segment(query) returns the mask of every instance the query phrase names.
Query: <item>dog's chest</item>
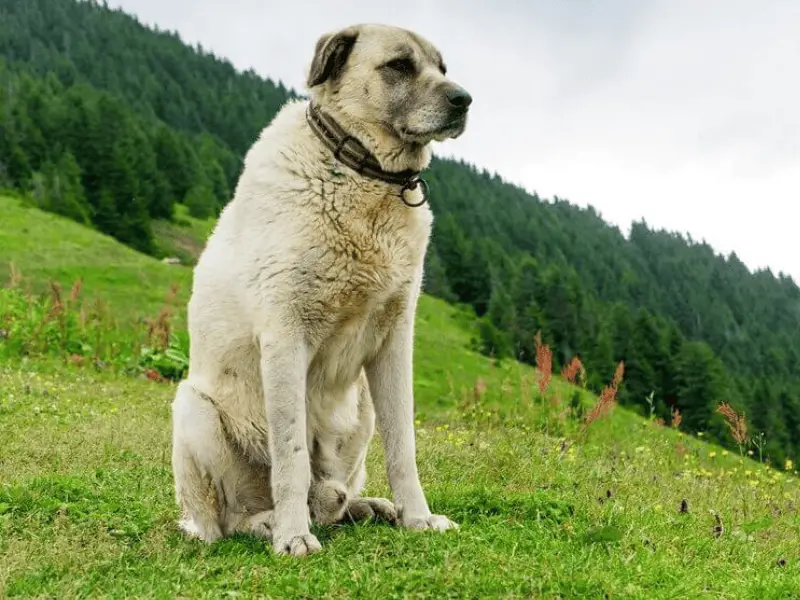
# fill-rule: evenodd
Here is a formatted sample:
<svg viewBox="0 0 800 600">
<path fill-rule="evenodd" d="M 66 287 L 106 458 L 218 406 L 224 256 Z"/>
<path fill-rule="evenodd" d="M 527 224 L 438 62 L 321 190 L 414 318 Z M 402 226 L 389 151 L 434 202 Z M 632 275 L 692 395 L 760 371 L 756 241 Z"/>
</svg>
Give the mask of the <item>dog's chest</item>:
<svg viewBox="0 0 800 600">
<path fill-rule="evenodd" d="M 355 190 L 350 202 L 324 202 L 315 216 L 316 235 L 319 245 L 311 251 L 309 264 L 316 282 L 316 295 L 335 320 L 361 313 L 368 313 L 411 285 L 420 272 L 429 239 L 432 218 L 428 207 L 412 208 L 403 205 L 398 197 L 366 194 L 361 199 Z"/>
<path fill-rule="evenodd" d="M 313 253 L 313 294 L 308 294 L 316 300 L 307 307 L 309 324 L 314 324 L 310 333 L 318 352 L 314 368 L 318 384 L 326 388 L 350 385 L 367 359 L 376 353 L 392 329 L 397 326 L 419 281 L 430 231 L 431 219 L 427 207 L 423 210 L 406 207 L 399 199 L 390 197 L 360 204 L 368 208 L 361 210 L 330 209 L 320 216 L 320 245 Z"/>
</svg>

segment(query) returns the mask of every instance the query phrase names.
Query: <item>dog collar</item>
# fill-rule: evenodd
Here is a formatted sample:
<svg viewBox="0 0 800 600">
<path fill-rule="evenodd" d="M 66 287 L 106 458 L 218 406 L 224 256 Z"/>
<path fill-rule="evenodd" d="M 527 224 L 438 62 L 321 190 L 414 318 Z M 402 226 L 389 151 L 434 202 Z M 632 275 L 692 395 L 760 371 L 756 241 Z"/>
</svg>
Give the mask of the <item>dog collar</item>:
<svg viewBox="0 0 800 600">
<path fill-rule="evenodd" d="M 385 171 L 374 156 L 355 138 L 351 136 L 330 116 L 311 103 L 309 103 L 306 113 L 311 128 L 317 136 L 333 153 L 335 160 L 364 176 L 383 181 L 387 183 L 402 186 L 399 195 L 404 204 L 410 207 L 418 207 L 424 204 L 427 200 L 429 189 L 427 182 L 420 177 L 420 172 L 409 169 L 404 171 L 396 172 Z M 405 191 L 412 191 L 422 185 L 422 200 L 417 203 L 411 203 L 406 200 Z"/>
</svg>

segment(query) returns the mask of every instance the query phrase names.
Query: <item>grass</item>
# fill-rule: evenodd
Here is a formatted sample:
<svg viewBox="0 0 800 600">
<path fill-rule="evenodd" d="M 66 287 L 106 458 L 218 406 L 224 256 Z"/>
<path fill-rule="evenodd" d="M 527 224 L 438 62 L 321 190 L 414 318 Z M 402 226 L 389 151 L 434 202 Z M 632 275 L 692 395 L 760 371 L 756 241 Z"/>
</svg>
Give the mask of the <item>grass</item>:
<svg viewBox="0 0 800 600">
<path fill-rule="evenodd" d="M 612 403 L 585 428 L 594 398 L 555 376 L 548 382 L 532 369 L 510 362 L 496 364 L 472 350 L 477 333 L 468 314 L 429 297 L 420 303 L 415 356 L 419 469 L 432 508 L 460 522 L 460 530 L 443 534 L 413 532 L 376 524 L 315 528 L 324 551 L 302 560 L 275 556 L 267 545 L 242 535 L 209 546 L 183 538 L 176 529 L 170 462 L 169 408 L 175 383 L 138 377 L 112 363 L 104 367 L 57 352 L 0 353 L 0 501 L 0 597 L 117 598 L 325 597 L 726 598 L 783 598 L 796 596 L 800 586 L 798 545 L 800 489 L 792 464 L 772 468 L 641 418 Z M 114 329 L 117 345 L 133 344 L 137 312 L 157 313 L 169 284 L 185 270 L 127 251 L 103 237 L 55 219 L 42 222 L 27 246 L 7 244 L 6 219 L 0 225 L 0 257 L 14 247 L 14 258 L 43 290 L 52 273 L 61 273 L 65 283 L 82 274 L 88 291 L 109 299 L 110 319 L 121 319 L 131 326 Z M 387 495 L 380 440 L 376 438 L 369 459 L 368 494 Z M 120 261 L 124 280 L 99 276 L 100 255 L 109 271 Z M 87 261 L 86 271 L 62 249 L 78 248 Z M 10 203 L 17 228 L 28 210 Z M 150 299 L 139 304 L 127 296 L 147 293 Z M 78 327 L 68 334 L 78 340 L 85 333 Z M 28 254 L 48 249 L 39 262 Z M 144 290 L 137 273 L 154 287 Z M 539 364 L 548 362 L 544 345 Z M 14 306 L 0 303 L 9 315 Z"/>
<path fill-rule="evenodd" d="M 98 293 L 124 320 L 135 321 L 136 317 L 155 313 L 162 304 L 166 293 L 173 284 L 178 284 L 182 298 L 188 297 L 191 275 L 189 269 L 161 263 L 121 244 L 109 237 L 64 218 L 26 205 L 19 199 L 0 195 L 0 268 L 12 267 L 20 273 L 35 291 L 47 290 L 50 280 L 59 281 L 62 285 L 71 286 L 75 280 L 82 279 L 84 288 L 91 294 Z"/>
<path fill-rule="evenodd" d="M 192 217 L 185 206 L 176 204 L 174 218 L 172 222 L 161 220 L 154 222 L 153 229 L 155 237 L 162 254 L 179 258 L 182 264 L 189 265 L 195 264 L 205 243 L 213 228 L 215 221 L 211 219 L 203 220 Z"/>
</svg>

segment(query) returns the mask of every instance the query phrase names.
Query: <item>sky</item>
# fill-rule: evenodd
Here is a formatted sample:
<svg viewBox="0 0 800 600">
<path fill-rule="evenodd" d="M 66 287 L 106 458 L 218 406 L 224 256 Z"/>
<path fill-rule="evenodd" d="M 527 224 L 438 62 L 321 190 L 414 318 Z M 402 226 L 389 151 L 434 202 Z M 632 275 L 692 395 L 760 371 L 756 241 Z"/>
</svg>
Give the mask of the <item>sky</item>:
<svg viewBox="0 0 800 600">
<path fill-rule="evenodd" d="M 644 219 L 651 227 L 684 233 L 724 254 L 734 251 L 750 269 L 766 268 L 800 279 L 800 0 L 542 0 L 478 2 L 474 0 L 352 0 L 345 4 L 327 0 L 270 2 L 263 0 L 112 0 L 108 3 L 136 15 L 144 23 L 179 32 L 185 42 L 202 45 L 242 69 L 250 68 L 301 92 L 318 36 L 355 23 L 380 22 L 413 29 L 433 42 L 444 54 L 449 76 L 468 89 L 474 99 L 467 131 L 461 138 L 436 145 L 436 155 L 462 158 L 548 199 L 556 196 L 581 206 L 589 205 L 626 233 L 632 221 Z"/>
</svg>

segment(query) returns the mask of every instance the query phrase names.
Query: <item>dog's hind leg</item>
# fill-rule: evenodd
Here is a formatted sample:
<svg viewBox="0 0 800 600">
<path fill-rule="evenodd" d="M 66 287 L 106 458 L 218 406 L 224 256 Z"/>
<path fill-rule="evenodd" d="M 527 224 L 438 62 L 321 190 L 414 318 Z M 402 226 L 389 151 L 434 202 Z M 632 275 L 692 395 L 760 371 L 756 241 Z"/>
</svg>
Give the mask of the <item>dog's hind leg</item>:
<svg viewBox="0 0 800 600">
<path fill-rule="evenodd" d="M 225 435 L 220 415 L 210 398 L 198 390 L 187 380 L 179 384 L 172 406 L 173 434 L 172 462 L 176 499 L 181 511 L 179 526 L 185 533 L 211 543 L 224 536 L 244 518 L 232 520 L 229 516 L 238 512 L 236 505 L 236 487 L 241 474 L 241 458 Z"/>
</svg>

